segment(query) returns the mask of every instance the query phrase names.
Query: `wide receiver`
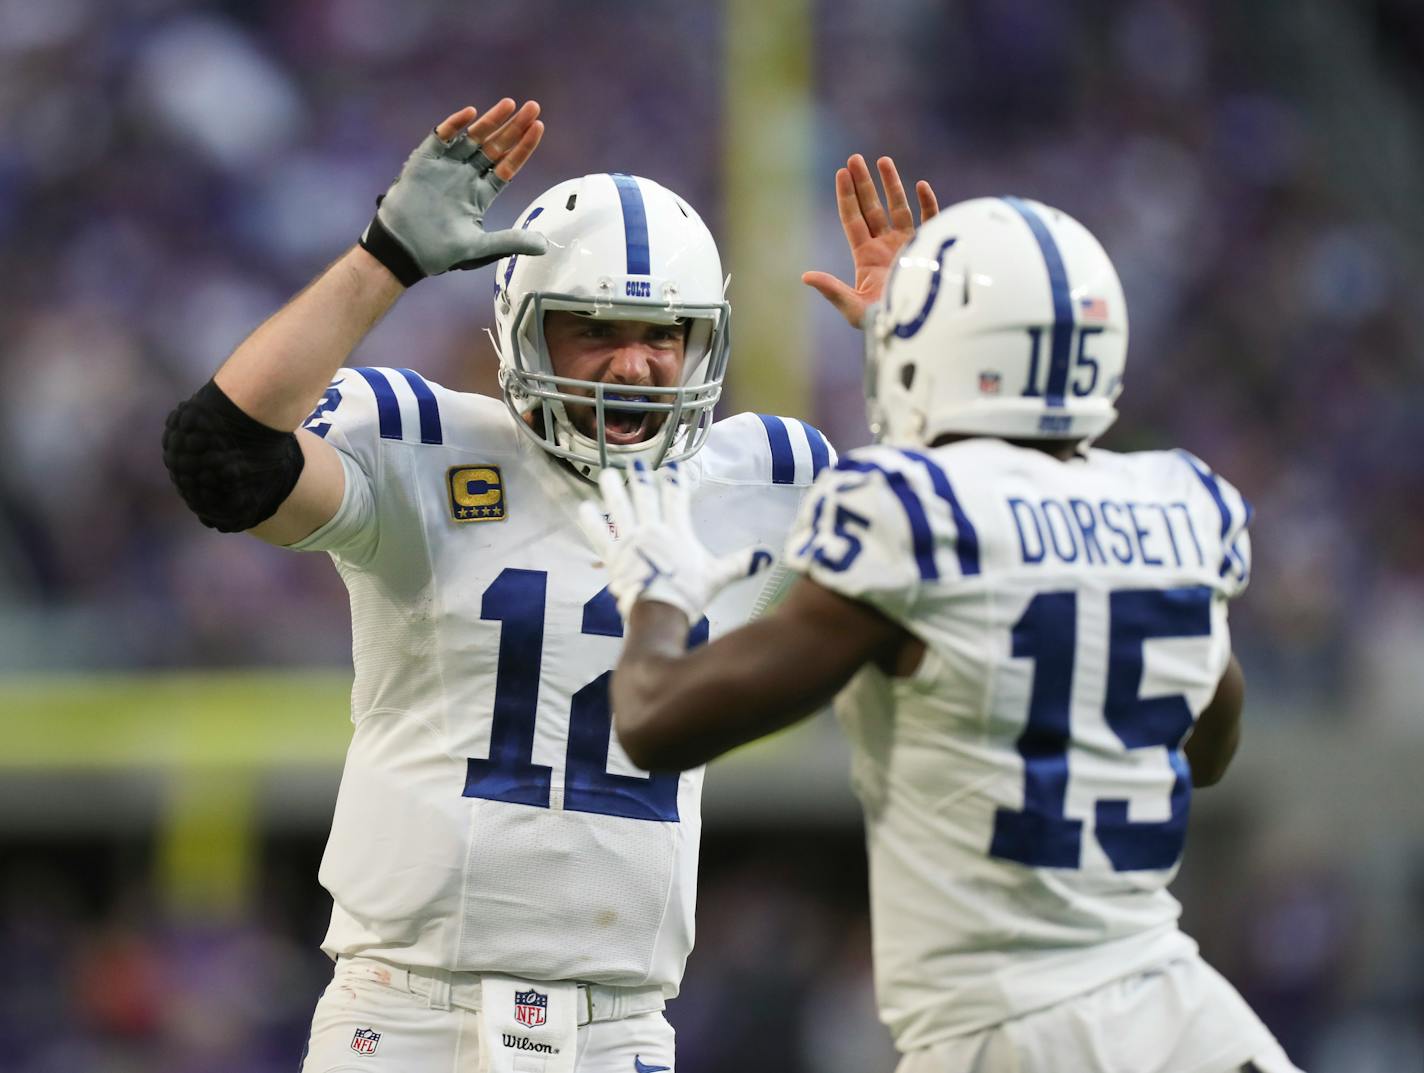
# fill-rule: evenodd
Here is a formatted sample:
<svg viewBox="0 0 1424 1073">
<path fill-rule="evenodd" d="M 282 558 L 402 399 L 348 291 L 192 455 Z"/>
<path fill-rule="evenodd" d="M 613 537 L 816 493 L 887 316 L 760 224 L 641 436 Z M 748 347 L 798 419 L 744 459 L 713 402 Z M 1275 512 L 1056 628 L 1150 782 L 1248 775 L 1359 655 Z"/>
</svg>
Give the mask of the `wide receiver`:
<svg viewBox="0 0 1424 1073">
<path fill-rule="evenodd" d="M 504 101 L 480 116 L 470 107 L 447 117 L 411 156 L 359 243 L 243 343 L 204 388 L 170 415 L 164 456 L 183 496 L 208 525 L 331 556 L 350 591 L 353 629 L 353 734 L 320 878 L 335 903 L 324 949 L 337 961 L 333 980 L 316 1008 L 304 1073 L 350 1069 L 428 1071 L 541 1069 L 549 1073 L 646 1073 L 674 1068 L 673 1032 L 660 1011 L 677 990 L 692 941 L 702 772 L 649 771 L 631 763 L 612 732 L 608 685 L 624 627 L 599 565 L 577 530 L 578 505 L 598 497 L 593 480 L 604 467 L 681 462 L 691 520 L 710 547 L 730 550 L 719 570 L 745 576 L 765 560 L 736 548 L 783 539 L 814 476 L 835 461 L 827 440 L 804 422 L 751 413 L 712 423 L 728 357 L 729 315 L 716 245 L 697 213 L 677 195 L 646 178 L 604 173 L 562 183 L 534 200 L 510 231 L 485 233 L 480 222 L 492 199 L 531 155 L 543 134 L 537 104 Z M 341 367 L 368 330 L 405 290 L 426 275 L 493 264 L 502 401 L 448 390 L 405 368 Z M 711 601 L 682 634 L 693 646 L 743 621 L 775 594 L 775 575 Z M 855 251 L 859 273 L 881 276 L 913 226 L 872 235 Z M 844 301 L 870 297 L 835 281 L 821 281 Z"/>
<path fill-rule="evenodd" d="M 1099 243 L 1073 218 L 1034 201 L 986 198 L 954 205 L 926 224 L 899 256 L 883 302 L 868 322 L 867 410 L 879 444 L 850 452 L 817 479 L 786 544 L 786 562 L 801 576 L 776 612 L 689 655 L 679 641 L 705 594 L 706 558 L 687 522 L 685 480 L 676 470 L 601 478 L 618 537 L 588 529 L 609 562 L 613 592 L 630 619 L 612 690 L 618 736 L 635 762 L 661 769 L 691 767 L 813 712 L 832 697 L 854 745 L 854 783 L 865 810 L 870 861 L 874 960 L 879 1007 L 903 1054 L 900 1073 L 1058 1073 L 1095 1070 L 1185 1073 L 1295 1070 L 1265 1027 L 1178 928 L 1179 905 L 1166 889 L 1180 862 L 1191 790 L 1219 780 L 1236 747 L 1244 685 L 1227 633 L 1227 603 L 1248 584 L 1250 509 L 1238 492 L 1195 457 L 1180 451 L 1115 454 L 1088 446 L 1114 421 L 1126 355 L 1127 321 L 1120 281 Z"/>
</svg>

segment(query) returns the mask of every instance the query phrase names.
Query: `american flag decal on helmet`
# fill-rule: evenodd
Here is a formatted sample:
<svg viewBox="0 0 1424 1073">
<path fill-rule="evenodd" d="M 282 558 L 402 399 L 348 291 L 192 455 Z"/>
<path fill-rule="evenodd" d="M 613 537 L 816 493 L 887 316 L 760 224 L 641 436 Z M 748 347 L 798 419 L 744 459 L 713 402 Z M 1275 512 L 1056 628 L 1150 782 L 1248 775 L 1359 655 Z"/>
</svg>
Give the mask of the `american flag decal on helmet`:
<svg viewBox="0 0 1424 1073">
<path fill-rule="evenodd" d="M 1080 320 L 1085 321 L 1095 321 L 1102 322 L 1108 319 L 1108 306 L 1106 300 L 1100 297 L 1084 297 L 1079 300 Z"/>
<path fill-rule="evenodd" d="M 537 1027 L 546 1024 L 548 996 L 532 988 L 527 991 L 515 991 L 515 1020 L 526 1027 Z"/>
</svg>

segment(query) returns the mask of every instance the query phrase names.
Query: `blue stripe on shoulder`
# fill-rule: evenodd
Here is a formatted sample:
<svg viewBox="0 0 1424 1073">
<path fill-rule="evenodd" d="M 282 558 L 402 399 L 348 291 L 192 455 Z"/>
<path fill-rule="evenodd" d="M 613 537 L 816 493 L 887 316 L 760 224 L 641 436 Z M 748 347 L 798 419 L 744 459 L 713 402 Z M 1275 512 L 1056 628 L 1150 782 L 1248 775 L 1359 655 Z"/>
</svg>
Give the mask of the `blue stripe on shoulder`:
<svg viewBox="0 0 1424 1073">
<path fill-rule="evenodd" d="M 981 571 L 977 532 L 962 508 L 943 469 L 930 457 L 918 451 L 902 450 L 903 454 L 923 465 L 929 473 L 934 490 L 948 505 L 956 530 L 956 550 L 962 576 L 978 575 Z"/>
<path fill-rule="evenodd" d="M 1003 198 L 1027 223 L 1040 249 L 1048 272 L 1054 315 L 1048 378 L 1044 400 L 1049 407 L 1063 407 L 1068 387 L 1074 319 L 1068 278 L 1061 254 L 1051 233 L 1041 217 L 1032 207 L 1020 198 L 1010 196 Z"/>
<path fill-rule="evenodd" d="M 1230 531 L 1233 519 L 1231 511 L 1223 495 L 1218 481 L 1212 471 L 1187 451 L 1179 449 L 1177 452 L 1211 495 L 1221 515 L 1220 537 L 1224 551 L 1224 557 L 1219 572 L 1219 576 L 1225 577 L 1232 565 L 1233 558 L 1236 554 L 1233 547 L 1227 545 L 1226 539 Z M 1248 521 L 1251 510 L 1248 506 Z M 1244 575 L 1244 562 L 1241 566 Z"/>
<path fill-rule="evenodd" d="M 851 459 L 840 459 L 835 467 L 839 471 L 868 472 L 880 473 L 905 510 L 911 531 L 913 549 L 921 580 L 938 580 L 939 574 L 935 560 L 933 534 L 922 504 L 903 473 L 874 463 Z"/>
<path fill-rule="evenodd" d="M 402 423 L 400 408 L 392 386 L 384 373 L 377 369 L 368 367 L 357 367 L 354 371 L 361 375 L 370 385 L 376 400 L 378 413 L 380 438 L 399 440 L 403 438 Z"/>
<path fill-rule="evenodd" d="M 782 419 L 771 415 L 757 414 L 766 431 L 769 443 L 772 461 L 772 484 L 795 484 L 795 460 L 788 432 Z"/>
<path fill-rule="evenodd" d="M 421 444 L 438 445 L 443 443 L 442 427 L 437 399 L 427 382 L 417 372 L 403 368 L 398 370 L 409 384 L 417 400 L 421 434 Z"/>
<path fill-rule="evenodd" d="M 829 464 L 830 455 L 828 442 L 818 430 L 807 422 L 797 419 L 804 430 L 810 448 L 812 465 L 812 479 L 814 480 Z"/>
</svg>

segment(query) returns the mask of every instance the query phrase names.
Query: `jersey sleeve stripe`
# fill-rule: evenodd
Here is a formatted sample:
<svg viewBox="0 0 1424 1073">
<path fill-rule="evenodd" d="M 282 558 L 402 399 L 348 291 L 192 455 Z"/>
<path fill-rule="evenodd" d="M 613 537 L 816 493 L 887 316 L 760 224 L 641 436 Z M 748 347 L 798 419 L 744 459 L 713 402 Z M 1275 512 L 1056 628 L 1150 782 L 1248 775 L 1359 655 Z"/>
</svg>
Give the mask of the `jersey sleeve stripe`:
<svg viewBox="0 0 1424 1073">
<path fill-rule="evenodd" d="M 1228 543 L 1228 536 L 1231 532 L 1233 517 L 1216 477 L 1206 466 L 1186 451 L 1178 451 L 1179 455 L 1211 495 L 1221 515 L 1220 537 L 1224 551 L 1223 559 L 1218 576 L 1225 577 L 1232 568 L 1234 561 L 1244 576 L 1245 566 L 1234 546 L 1234 541 Z M 1247 515 L 1248 522 L 1251 513 L 1248 506 Z"/>
<path fill-rule="evenodd" d="M 1233 488 L 1236 498 L 1240 500 L 1241 508 L 1241 521 L 1230 535 L 1229 552 L 1236 562 L 1238 574 L 1243 585 L 1249 582 L 1251 567 L 1249 549 L 1243 553 L 1242 540 L 1252 523 L 1255 511 L 1253 506 L 1238 489 Z"/>
<path fill-rule="evenodd" d="M 956 530 L 956 551 L 962 576 L 978 575 L 981 571 L 977 532 L 964 511 L 943 469 L 929 457 L 919 452 L 906 450 L 904 454 L 923 465 L 929 474 L 935 492 L 948 505 Z"/>
<path fill-rule="evenodd" d="M 934 556 L 934 543 L 932 531 L 922 504 L 903 473 L 872 463 L 851 459 L 841 459 L 837 464 L 837 470 L 880 473 L 905 510 L 911 531 L 913 550 L 921 579 L 927 581 L 938 580 L 939 573 Z"/>
<path fill-rule="evenodd" d="M 367 367 L 357 367 L 354 371 L 361 375 L 369 384 L 376 399 L 378 414 L 380 438 L 399 440 L 403 438 L 402 423 L 400 407 L 392 386 L 384 374 L 378 369 Z"/>
<path fill-rule="evenodd" d="M 1045 403 L 1051 407 L 1063 407 L 1069 378 L 1074 317 L 1068 280 L 1061 254 L 1049 229 L 1037 212 L 1019 197 L 1003 197 L 1004 201 L 1024 219 L 1039 247 L 1047 269 L 1054 313 L 1048 379 L 1045 391 Z"/>
<path fill-rule="evenodd" d="M 408 383 L 417 400 L 419 412 L 421 443 L 431 445 L 439 445 L 443 443 L 443 435 L 437 399 L 427 382 L 413 370 L 403 368 L 398 370 Z"/>
<path fill-rule="evenodd" d="M 829 446 L 824 436 L 815 428 L 808 423 L 797 419 L 804 431 L 810 448 L 812 467 L 812 481 L 829 465 Z"/>
<path fill-rule="evenodd" d="M 771 415 L 757 414 L 767 433 L 772 460 L 772 484 L 795 484 L 795 459 L 789 435 L 784 423 L 780 418 Z"/>
</svg>

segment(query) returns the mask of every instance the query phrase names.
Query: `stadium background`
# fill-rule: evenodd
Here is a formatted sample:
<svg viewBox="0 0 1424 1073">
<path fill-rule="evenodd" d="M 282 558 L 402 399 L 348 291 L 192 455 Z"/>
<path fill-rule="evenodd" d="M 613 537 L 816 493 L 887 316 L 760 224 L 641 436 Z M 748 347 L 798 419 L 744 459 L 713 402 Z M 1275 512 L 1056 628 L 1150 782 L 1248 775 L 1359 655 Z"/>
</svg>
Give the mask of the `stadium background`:
<svg viewBox="0 0 1424 1073">
<path fill-rule="evenodd" d="M 0 1068 L 12 1071 L 291 1071 L 328 966 L 317 950 L 328 902 L 314 879 L 344 747 L 350 636 L 344 592 L 328 563 L 202 530 L 171 491 L 157 451 L 163 417 L 257 323 L 351 242 L 412 144 L 448 110 L 505 94 L 542 101 L 549 130 L 542 149 L 495 209 L 500 222 L 556 179 L 592 171 L 629 170 L 666 182 L 698 205 L 720 241 L 737 314 L 730 404 L 809 417 L 845 448 L 864 441 L 857 338 L 796 279 L 803 268 L 848 269 L 831 195 L 831 173 L 850 151 L 893 154 L 907 179 L 931 178 L 943 202 L 1010 191 L 1065 207 L 1099 234 L 1124 276 L 1133 334 L 1123 417 L 1108 446 L 1186 445 L 1227 473 L 1256 504 L 1256 577 L 1233 622 L 1251 687 L 1244 748 L 1224 786 L 1199 796 L 1179 891 L 1189 928 L 1309 1070 L 1397 1073 L 1424 1066 L 1424 643 L 1424 367 L 1418 297 L 1424 278 L 1424 10 L 1412 0 L 1059 0 L 778 0 L 440 3 L 435 0 L 297 0 L 218 4 L 152 0 L 0 0 L 0 931 Z M 850 1073 L 892 1065 L 869 995 L 862 838 L 836 729 L 819 722 L 718 763 L 710 774 L 698 945 L 677 1004 L 681 1073 L 736 1069 Z M 410 366 L 453 387 L 493 390 L 488 279 L 457 273 L 419 286 L 369 338 L 363 361 Z"/>
</svg>

